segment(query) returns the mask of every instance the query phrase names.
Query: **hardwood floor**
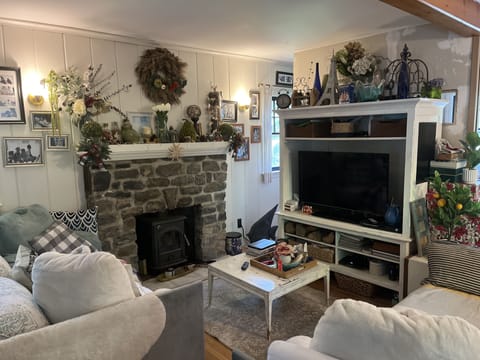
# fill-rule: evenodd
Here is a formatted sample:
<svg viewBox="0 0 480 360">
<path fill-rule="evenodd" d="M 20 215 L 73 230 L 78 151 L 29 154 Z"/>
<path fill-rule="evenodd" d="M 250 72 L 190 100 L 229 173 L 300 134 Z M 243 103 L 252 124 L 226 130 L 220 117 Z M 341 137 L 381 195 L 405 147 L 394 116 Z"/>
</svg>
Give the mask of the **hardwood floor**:
<svg viewBox="0 0 480 360">
<path fill-rule="evenodd" d="M 339 288 L 334 279 L 331 280 L 330 293 L 332 298 L 350 298 L 365 301 L 373 304 L 377 306 L 389 307 L 392 306 L 392 297 L 390 292 L 386 291 L 380 291 L 373 297 L 365 297 Z M 231 349 L 213 337 L 206 333 L 205 334 L 205 360 L 231 360 L 232 356 L 232 352 Z M 312 287 L 323 290 L 323 280 L 320 280 L 310 285 Z"/>
</svg>

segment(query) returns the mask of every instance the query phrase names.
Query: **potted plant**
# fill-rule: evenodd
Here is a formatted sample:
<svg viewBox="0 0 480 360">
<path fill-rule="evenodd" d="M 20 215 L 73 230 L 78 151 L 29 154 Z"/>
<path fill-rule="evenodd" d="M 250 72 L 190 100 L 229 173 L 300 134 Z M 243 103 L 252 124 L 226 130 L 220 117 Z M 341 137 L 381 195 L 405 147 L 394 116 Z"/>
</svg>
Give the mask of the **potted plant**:
<svg viewBox="0 0 480 360">
<path fill-rule="evenodd" d="M 468 184 L 476 184 L 478 176 L 478 171 L 476 168 L 479 163 L 480 165 L 480 135 L 476 132 L 469 132 L 467 135 L 465 140 L 460 140 L 461 144 L 462 144 L 465 151 L 464 157 L 467 162 L 466 167 L 463 171 L 463 181 Z"/>
</svg>

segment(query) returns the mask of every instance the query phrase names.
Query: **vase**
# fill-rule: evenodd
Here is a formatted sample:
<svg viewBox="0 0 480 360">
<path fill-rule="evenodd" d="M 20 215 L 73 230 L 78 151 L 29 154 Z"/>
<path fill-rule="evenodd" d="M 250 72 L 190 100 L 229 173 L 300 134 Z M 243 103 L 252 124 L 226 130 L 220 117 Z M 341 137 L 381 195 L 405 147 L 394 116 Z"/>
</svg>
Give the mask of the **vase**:
<svg viewBox="0 0 480 360">
<path fill-rule="evenodd" d="M 407 61 L 410 54 L 406 45 L 402 51 L 401 56 L 401 62 L 398 76 L 397 91 L 397 99 L 404 99 L 408 98 L 410 90 L 409 85 L 409 72 L 408 65 Z"/>
<path fill-rule="evenodd" d="M 478 176 L 478 170 L 476 169 L 472 169 L 464 168 L 463 171 L 462 178 L 464 183 L 469 184 L 476 184 Z"/>
<path fill-rule="evenodd" d="M 168 130 L 167 128 L 168 116 L 166 112 L 159 111 L 161 112 L 157 112 L 156 117 L 157 127 L 156 125 L 157 130 L 157 134 L 158 142 L 161 143 L 167 143 L 169 142 L 168 135 Z"/>
<path fill-rule="evenodd" d="M 358 102 L 376 101 L 383 92 L 384 80 L 382 79 L 378 84 L 370 83 L 364 83 L 358 80 L 355 85 L 355 95 Z"/>
</svg>

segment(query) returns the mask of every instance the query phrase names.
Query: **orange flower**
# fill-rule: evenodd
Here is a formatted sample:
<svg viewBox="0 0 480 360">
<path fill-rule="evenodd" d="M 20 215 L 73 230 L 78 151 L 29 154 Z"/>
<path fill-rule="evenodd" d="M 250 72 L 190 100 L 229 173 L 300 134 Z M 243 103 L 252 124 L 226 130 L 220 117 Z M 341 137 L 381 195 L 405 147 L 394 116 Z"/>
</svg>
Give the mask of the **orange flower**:
<svg viewBox="0 0 480 360">
<path fill-rule="evenodd" d="M 437 203 L 438 207 L 444 207 L 446 204 L 446 200 L 442 198 L 441 198 L 437 200 Z"/>
</svg>

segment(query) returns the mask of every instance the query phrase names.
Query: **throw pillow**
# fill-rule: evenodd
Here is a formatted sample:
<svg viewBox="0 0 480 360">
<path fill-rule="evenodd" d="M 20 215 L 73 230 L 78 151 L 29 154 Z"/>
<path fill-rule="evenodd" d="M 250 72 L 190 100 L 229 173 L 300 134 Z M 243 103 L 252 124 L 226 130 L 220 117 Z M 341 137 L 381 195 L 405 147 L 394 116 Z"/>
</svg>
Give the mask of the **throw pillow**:
<svg viewBox="0 0 480 360">
<path fill-rule="evenodd" d="M 33 288 L 33 296 L 35 301 L 42 309 L 50 322 L 55 323 L 62 321 L 131 299 L 135 298 L 130 281 L 129 276 L 121 263 L 113 254 L 105 252 L 95 252 L 88 254 L 63 254 L 55 252 L 47 252 L 38 256 L 34 263 L 32 272 Z"/>
<path fill-rule="evenodd" d="M 33 250 L 22 245 L 21 244 L 18 248 L 17 254 L 14 265 L 12 268 L 10 275 L 11 278 L 24 286 L 31 291 L 32 289 L 32 282 L 31 277 L 32 267 L 37 255 Z"/>
<path fill-rule="evenodd" d="M 28 241 L 40 233 L 52 224 L 53 220 L 47 209 L 40 205 L 36 204 L 25 207 L 19 207 L 0 216 L 0 255 L 5 256 L 5 255 L 16 254 L 19 244 L 26 246 L 29 246 Z"/>
<path fill-rule="evenodd" d="M 310 345 L 312 349 L 340 359 L 368 360 L 375 359 L 404 360 L 402 359 L 419 360 L 456 359 L 477 359 L 480 351 L 480 330 L 463 319 L 453 316 L 439 316 L 431 315 L 411 309 L 407 309 L 400 311 L 390 308 L 380 308 L 364 302 L 350 299 L 336 300 L 327 310 L 318 322 Z"/>
<path fill-rule="evenodd" d="M 8 262 L 1 256 L 0 257 L 0 277 L 10 277 L 11 268 Z"/>
<path fill-rule="evenodd" d="M 8 338 L 13 336 L 40 328 L 49 324 L 47 319 L 33 300 L 32 295 L 29 291 L 12 279 L 4 278 L 0 278 L 0 340 Z"/>
<path fill-rule="evenodd" d="M 68 226 L 59 221 L 55 221 L 44 231 L 29 241 L 29 243 L 38 254 L 41 254 L 48 251 L 54 251 L 62 253 L 68 253 L 75 249 L 81 245 L 87 245 L 93 252 L 95 249 L 88 241 L 83 239 L 68 228 Z"/>
<path fill-rule="evenodd" d="M 92 208 L 76 210 L 77 211 L 50 211 L 51 216 L 56 220 L 60 221 L 66 224 L 71 230 L 84 231 L 96 234 L 98 233 L 97 214 L 97 207 L 92 207 Z"/>
<path fill-rule="evenodd" d="M 424 282 L 434 285 L 458 290 L 476 295 L 480 295 L 480 249 L 464 245 L 444 242 L 432 242 L 428 247 L 428 259 L 429 275 Z"/>
</svg>

